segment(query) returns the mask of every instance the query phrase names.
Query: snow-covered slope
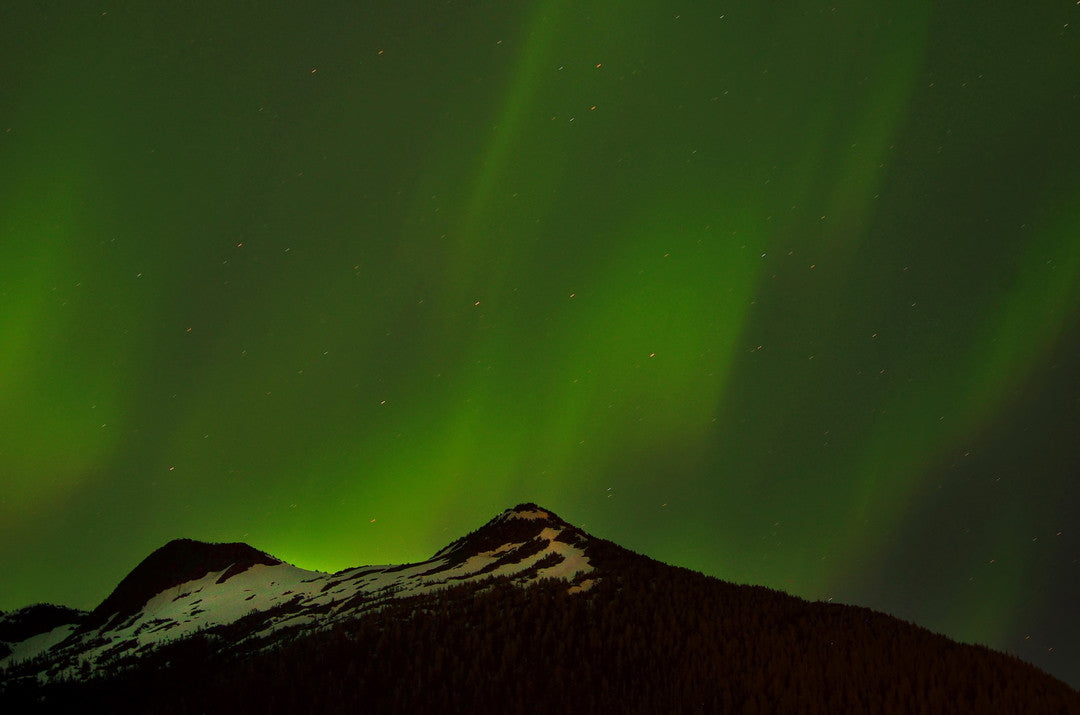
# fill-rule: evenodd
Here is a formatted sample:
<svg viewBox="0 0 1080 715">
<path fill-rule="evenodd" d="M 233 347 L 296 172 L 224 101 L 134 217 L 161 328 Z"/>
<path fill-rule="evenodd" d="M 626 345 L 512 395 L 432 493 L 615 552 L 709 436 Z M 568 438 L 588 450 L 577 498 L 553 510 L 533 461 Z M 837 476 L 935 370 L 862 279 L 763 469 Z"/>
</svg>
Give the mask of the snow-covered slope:
<svg viewBox="0 0 1080 715">
<path fill-rule="evenodd" d="M 22 661 L 39 654 L 65 639 L 89 614 L 82 611 L 49 604 L 35 604 L 8 613 L 0 612 L 0 663 Z"/>
<path fill-rule="evenodd" d="M 481 528 L 443 548 L 427 561 L 405 565 L 357 567 L 331 574 L 297 568 L 243 544 L 208 544 L 187 540 L 173 541 L 153 553 L 129 574 L 97 609 L 37 633 L 20 632 L 21 639 L 7 644 L 11 652 L 0 661 L 0 667 L 39 658 L 32 671 L 45 678 L 122 666 L 168 642 L 200 631 L 221 638 L 226 648 L 258 648 L 278 637 L 330 626 L 378 607 L 390 599 L 405 598 L 472 581 L 501 576 L 523 585 L 545 578 L 564 579 L 570 592 L 579 593 L 592 585 L 588 546 L 592 538 L 532 503 L 507 510 Z"/>
</svg>

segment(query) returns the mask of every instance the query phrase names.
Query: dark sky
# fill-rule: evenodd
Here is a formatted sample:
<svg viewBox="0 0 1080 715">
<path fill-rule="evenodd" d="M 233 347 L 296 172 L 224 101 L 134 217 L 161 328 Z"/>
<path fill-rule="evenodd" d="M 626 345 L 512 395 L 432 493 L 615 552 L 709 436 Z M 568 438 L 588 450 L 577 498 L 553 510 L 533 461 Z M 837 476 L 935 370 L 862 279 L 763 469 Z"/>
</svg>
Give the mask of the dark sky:
<svg viewBox="0 0 1080 715">
<path fill-rule="evenodd" d="M 91 608 L 145 555 L 174 536 L 249 543 L 308 569 L 417 561 L 516 502 L 536 501 L 590 531 L 657 558 L 730 580 L 881 609 L 954 637 L 1011 651 L 1080 686 L 1080 190 L 1080 8 L 1072 1 L 1011 4 L 755 2 L 542 2 L 228 3 L 200 2 L 6 3 L 0 18 L 0 609 L 43 600 Z"/>
</svg>

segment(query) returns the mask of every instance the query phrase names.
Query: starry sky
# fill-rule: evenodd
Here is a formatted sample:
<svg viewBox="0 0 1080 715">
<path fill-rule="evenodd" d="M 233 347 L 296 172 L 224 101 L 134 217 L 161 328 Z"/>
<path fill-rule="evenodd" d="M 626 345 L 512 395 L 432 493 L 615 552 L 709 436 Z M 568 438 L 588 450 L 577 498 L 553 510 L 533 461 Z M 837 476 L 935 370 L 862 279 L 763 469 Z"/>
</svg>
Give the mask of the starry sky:
<svg viewBox="0 0 1080 715">
<path fill-rule="evenodd" d="M 0 21 L 0 609 L 46 600 L 90 609 L 145 555 L 172 537 L 247 542 L 307 569 L 418 561 L 515 503 L 534 500 L 591 532 L 662 560 L 727 579 L 883 610 L 953 637 L 1011 651 L 1080 687 L 1080 203 L 1080 7 L 1049 0 L 1018 10 L 1008 4 L 759 2 L 414 2 L 329 3 L 105 2 L 4 4 Z"/>
</svg>

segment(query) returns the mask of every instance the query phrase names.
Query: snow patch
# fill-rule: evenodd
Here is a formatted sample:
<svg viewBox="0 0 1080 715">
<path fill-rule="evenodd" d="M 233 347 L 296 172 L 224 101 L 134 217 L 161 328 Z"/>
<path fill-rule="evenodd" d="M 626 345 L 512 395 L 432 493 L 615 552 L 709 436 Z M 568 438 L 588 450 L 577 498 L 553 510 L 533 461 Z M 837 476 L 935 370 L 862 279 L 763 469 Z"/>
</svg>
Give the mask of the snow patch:
<svg viewBox="0 0 1080 715">
<path fill-rule="evenodd" d="M 4 666 L 36 657 L 68 637 L 75 628 L 75 624 L 65 624 L 53 629 L 30 637 L 22 641 L 8 644 L 12 652 L 0 660 L 0 666 Z"/>
<path fill-rule="evenodd" d="M 552 542 L 551 546 L 545 551 L 545 555 L 552 552 L 560 554 L 563 558 L 559 563 L 549 567 L 540 569 L 537 574 L 537 578 L 558 578 L 570 581 L 579 573 L 585 573 L 593 570 L 588 558 L 584 553 L 573 546 L 562 542 Z"/>
<path fill-rule="evenodd" d="M 505 519 L 544 520 L 549 519 L 550 515 L 547 511 L 539 510 L 517 511 L 512 509 L 504 512 Z"/>
<path fill-rule="evenodd" d="M 571 594 L 580 593 L 588 590 L 596 583 L 596 579 L 586 579 L 579 584 L 573 586 L 568 589 L 568 593 Z"/>
</svg>

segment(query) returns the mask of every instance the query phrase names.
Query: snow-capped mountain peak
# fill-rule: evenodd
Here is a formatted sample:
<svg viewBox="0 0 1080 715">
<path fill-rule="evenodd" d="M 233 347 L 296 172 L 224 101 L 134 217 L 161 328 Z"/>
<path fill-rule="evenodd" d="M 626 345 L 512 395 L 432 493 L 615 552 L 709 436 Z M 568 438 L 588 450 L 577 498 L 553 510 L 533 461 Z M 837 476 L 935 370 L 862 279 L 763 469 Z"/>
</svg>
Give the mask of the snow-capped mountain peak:
<svg viewBox="0 0 1080 715">
<path fill-rule="evenodd" d="M 102 626 L 136 614 L 148 600 L 172 587 L 200 579 L 213 572 L 217 573 L 221 583 L 257 564 L 277 565 L 283 562 L 244 543 L 209 543 L 188 539 L 175 539 L 151 553 L 122 580 L 114 590 L 90 615 L 80 630 Z"/>
<path fill-rule="evenodd" d="M 868 693 L 876 693 L 882 709 L 918 712 L 1080 712 L 1075 691 L 1011 657 L 958 643 L 869 609 L 806 601 L 767 588 L 737 585 L 657 562 L 586 533 L 534 504 L 523 504 L 503 512 L 425 561 L 394 566 L 361 566 L 331 574 L 301 569 L 245 545 L 172 541 L 142 561 L 91 614 L 41 604 L 0 615 L 0 708 L 7 712 L 168 712 L 387 711 L 391 712 L 620 711 L 757 711 L 775 704 L 780 710 L 854 711 L 868 708 Z"/>
<path fill-rule="evenodd" d="M 212 544 L 186 539 L 174 540 L 154 551 L 130 572 L 95 610 L 71 623 L 59 626 L 33 643 L 9 643 L 10 656 L 0 659 L 0 666 L 41 656 L 39 675 L 47 677 L 74 673 L 81 668 L 107 670 L 133 663 L 166 643 L 198 632 L 221 637 L 228 648 L 260 648 L 277 639 L 333 625 L 386 605 L 389 600 L 420 596 L 445 588 L 501 576 L 521 586 L 543 579 L 562 579 L 572 594 L 586 590 L 592 585 L 588 535 L 534 504 L 523 504 L 506 511 L 473 532 L 452 543 L 424 562 L 400 565 L 355 567 L 331 574 L 299 568 L 242 543 Z"/>
<path fill-rule="evenodd" d="M 522 545 L 533 541 L 556 540 L 571 543 L 580 540 L 574 537 L 584 537 L 584 533 L 568 524 L 553 513 L 529 502 L 506 510 L 478 529 L 458 539 L 436 553 L 432 558 L 449 558 L 453 560 L 463 560 L 468 557 L 492 551 L 501 545 L 514 544 Z"/>
</svg>

